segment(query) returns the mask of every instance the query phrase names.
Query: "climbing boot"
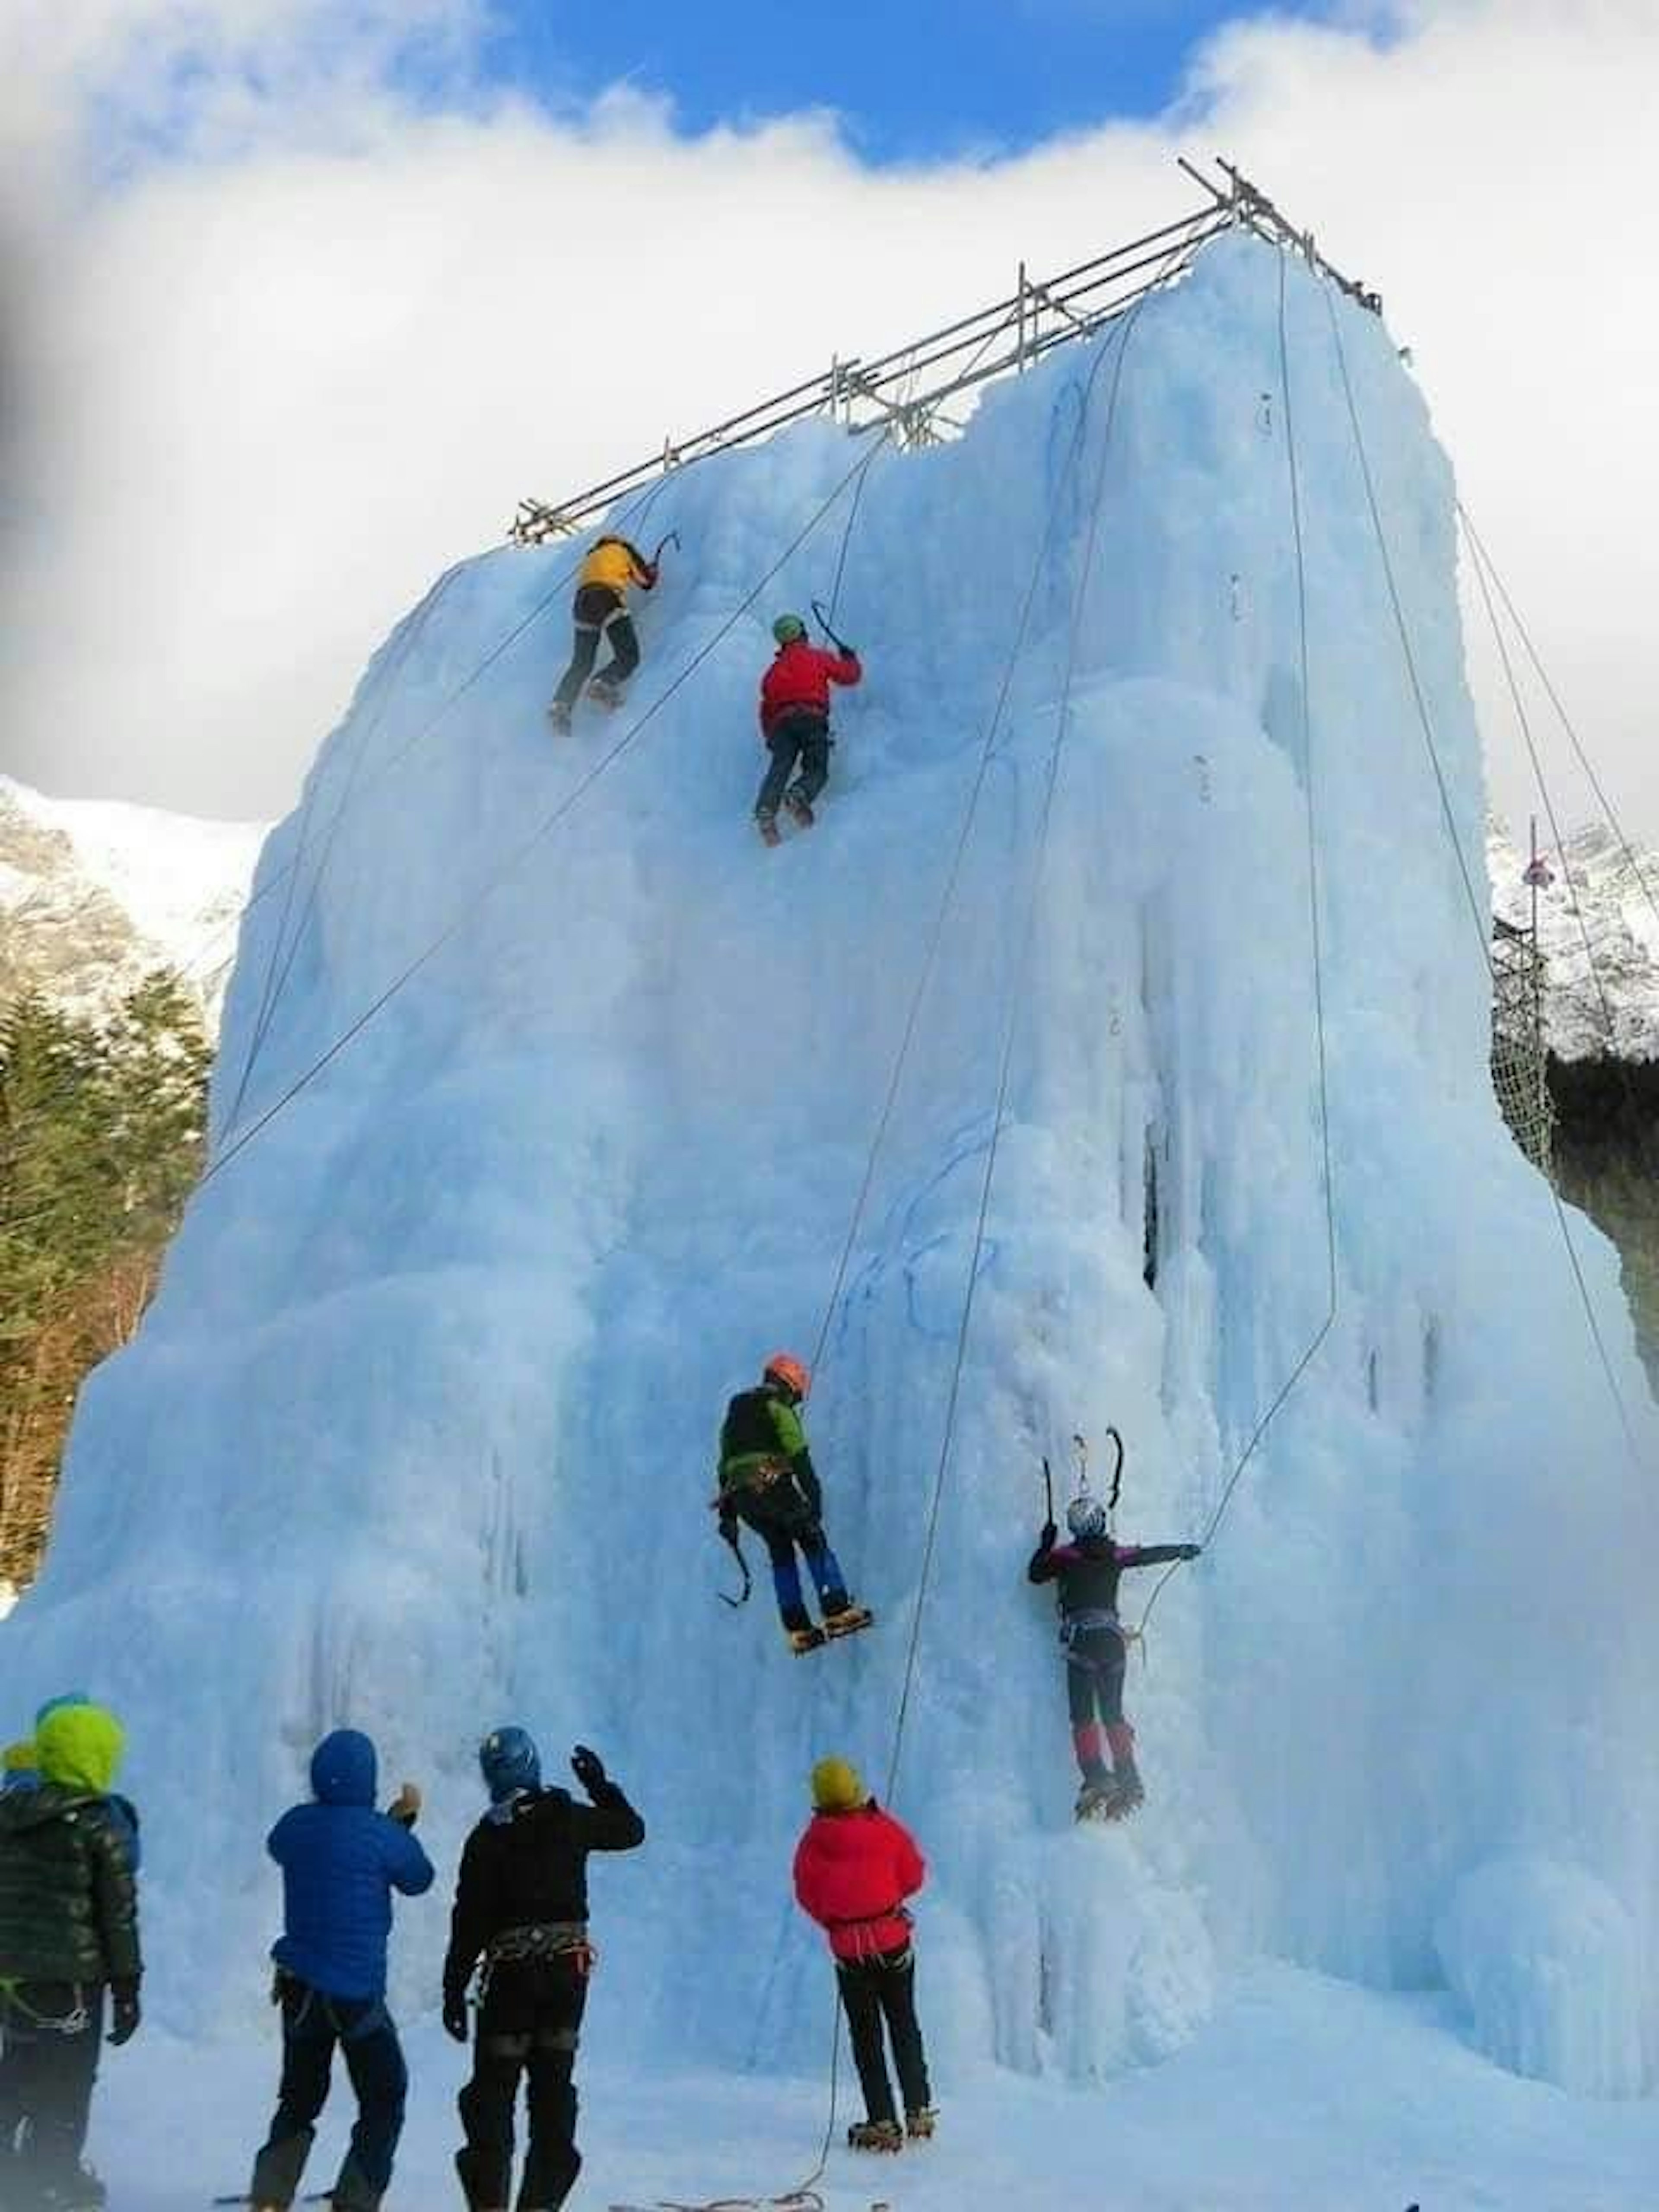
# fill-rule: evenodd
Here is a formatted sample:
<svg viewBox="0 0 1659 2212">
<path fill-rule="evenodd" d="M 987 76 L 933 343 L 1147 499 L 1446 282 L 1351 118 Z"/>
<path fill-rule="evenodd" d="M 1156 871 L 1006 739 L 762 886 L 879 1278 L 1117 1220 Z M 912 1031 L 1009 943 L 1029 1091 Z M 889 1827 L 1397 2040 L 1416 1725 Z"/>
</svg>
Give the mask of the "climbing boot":
<svg viewBox="0 0 1659 2212">
<path fill-rule="evenodd" d="M 786 1631 L 792 1651 L 797 1656 L 801 1656 L 823 1647 L 827 1639 L 823 1631 L 813 1625 L 800 1628 L 790 1628 Z"/>
<path fill-rule="evenodd" d="M 798 789 L 791 791 L 786 795 L 785 805 L 797 825 L 804 830 L 813 826 L 816 818 L 813 808 L 809 800 Z"/>
<path fill-rule="evenodd" d="M 1129 1815 L 1144 1802 L 1145 1793 L 1133 1755 L 1134 1731 L 1126 1721 L 1108 1724 L 1107 1734 L 1114 1764 L 1111 1779 L 1111 1796 L 1106 1816 L 1116 1820 Z"/>
<path fill-rule="evenodd" d="M 873 1615 L 870 1608 L 849 1600 L 842 1594 L 833 1593 L 823 1600 L 823 1633 L 832 1640 L 869 1628 L 872 1625 Z"/>
<path fill-rule="evenodd" d="M 774 814 L 757 814 L 756 820 L 757 827 L 763 842 L 769 847 L 776 847 L 781 842 L 781 836 Z"/>
<path fill-rule="evenodd" d="M 1115 1770 L 1109 1788 L 1109 1796 L 1105 1808 L 1105 1816 L 1113 1820 L 1121 1820 L 1133 1814 L 1145 1802 L 1145 1790 L 1133 1759 L 1130 1757 L 1120 1762 Z"/>
<path fill-rule="evenodd" d="M 623 695 L 620 686 L 613 680 L 602 676 L 592 680 L 587 687 L 587 696 L 595 703 L 607 709 L 615 709 L 621 704 Z"/>
<path fill-rule="evenodd" d="M 895 2153 L 902 2148 L 905 2133 L 896 2120 L 866 2121 L 849 2125 L 847 2139 L 849 2148 L 863 2151 Z"/>
<path fill-rule="evenodd" d="M 307 2128 L 262 2149 L 256 2159 L 249 2193 L 250 2202 L 258 2208 L 270 2208 L 270 2212 L 285 2212 L 295 2196 L 314 2137 L 314 2130 Z"/>
<path fill-rule="evenodd" d="M 572 726 L 572 708 L 568 704 L 561 702 L 553 703 L 548 710 L 549 720 L 556 734 L 568 734 Z"/>
<path fill-rule="evenodd" d="M 336 2183 L 331 2199 L 335 2212 L 379 2212 L 382 2193 L 369 2182 L 354 2156 L 349 2153 Z"/>
<path fill-rule="evenodd" d="M 907 2112 L 905 2124 L 907 2136 L 913 2141 L 930 2140 L 935 2133 L 938 2116 L 934 2108 L 926 2107 Z"/>
<path fill-rule="evenodd" d="M 1109 1777 L 1103 1775 L 1097 1778 L 1085 1778 L 1079 1789 L 1074 1808 L 1074 1818 L 1079 1821 L 1104 1818 L 1113 1800 L 1113 1786 Z"/>
</svg>

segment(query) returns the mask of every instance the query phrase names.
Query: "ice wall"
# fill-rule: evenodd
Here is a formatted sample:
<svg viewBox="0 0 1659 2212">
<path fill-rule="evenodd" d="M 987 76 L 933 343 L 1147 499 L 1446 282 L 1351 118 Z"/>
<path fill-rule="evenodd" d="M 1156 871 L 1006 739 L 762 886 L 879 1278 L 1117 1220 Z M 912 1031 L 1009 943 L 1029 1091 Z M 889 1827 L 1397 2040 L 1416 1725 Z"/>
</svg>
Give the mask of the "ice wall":
<svg viewBox="0 0 1659 2212">
<path fill-rule="evenodd" d="M 1300 266 L 1234 239 L 1141 315 L 988 395 L 962 442 L 868 471 L 849 541 L 841 617 L 870 679 L 842 710 L 821 827 L 768 854 L 747 820 L 761 765 L 752 698 L 773 612 L 829 588 L 852 490 L 722 639 L 724 625 L 856 459 L 823 424 L 671 477 L 638 527 L 682 548 L 641 620 L 647 655 L 623 720 L 555 741 L 542 714 L 566 641 L 568 547 L 488 554 L 452 574 L 370 667 L 247 920 L 217 1086 L 221 1145 L 262 1012 L 265 1037 L 241 1102 L 242 1127 L 309 1066 L 464 909 L 465 923 L 196 1201 L 138 1344 L 94 1380 L 76 1425 L 58 1539 L 43 1581 L 0 1634 L 13 1701 L 88 1681 L 124 1709 L 149 1814 L 150 1948 L 175 2010 L 226 2025 L 255 2005 L 275 1893 L 260 1843 L 316 1735 L 341 1719 L 428 1784 L 433 1847 L 452 1863 L 477 1796 L 480 1733 L 507 1717 L 598 1743 L 651 1826 L 647 1856 L 596 1881 L 615 2045 L 653 2062 L 811 2065 L 827 2027 L 827 1977 L 787 1898 L 806 1770 L 817 1753 L 860 1759 L 879 1786 L 892 1747 L 913 1627 L 915 1670 L 896 1802 L 933 1863 L 920 1942 L 941 2069 L 994 2056 L 1101 2075 L 1174 2049 L 1203 2017 L 1229 1959 L 1259 1946 L 1385 1985 L 1449 1980 L 1505 2063 L 1624 2092 L 1652 2079 L 1659 1776 L 1647 1726 L 1659 1634 L 1647 1586 L 1656 1529 L 1651 1417 L 1608 1249 L 1580 1219 L 1572 1239 L 1634 1438 L 1626 1447 L 1545 1187 L 1514 1150 L 1485 1068 L 1488 986 L 1445 815 L 1478 872 L 1483 800 L 1462 672 L 1449 470 L 1376 320 L 1335 306 L 1445 793 L 1431 769 L 1357 457 L 1325 297 Z M 1061 1674 L 1047 1598 L 1022 1569 L 1041 1516 L 1037 1460 L 1115 1421 L 1131 1443 L 1121 1529 L 1149 1540 L 1201 1529 L 1328 1308 L 1308 795 L 1319 882 L 1338 1310 L 1330 1332 L 1234 1492 L 1204 1565 L 1166 1591 L 1129 1681 L 1151 1802 L 1132 1830 L 1075 1832 Z M 806 1350 L 824 1307 L 989 719 L 1035 575 L 1033 616 L 811 1413 L 833 1534 L 878 1632 L 801 1664 L 781 1646 L 764 1595 L 735 1616 L 715 1601 L 726 1566 L 707 1512 L 714 1430 L 727 1393 L 778 1343 Z M 1020 1021 L 957 1428 L 918 1629 L 929 1519 L 1006 1018 Z M 401 1919 L 398 1996 L 434 2000 L 441 1906 Z M 638 737 L 510 872 L 502 862 L 659 697 Z M 1294 420 L 1304 520 L 1310 696 L 1304 698 L 1286 424 Z M 1593 1899 L 1595 1960 L 1580 1975 L 1563 1947 L 1574 1896 Z M 550 611 L 480 673 L 485 658 L 550 592 Z M 1058 733 L 1052 831 L 1039 855 L 1042 793 Z M 1024 902 L 1037 884 L 1032 957 L 1018 963 Z"/>
</svg>

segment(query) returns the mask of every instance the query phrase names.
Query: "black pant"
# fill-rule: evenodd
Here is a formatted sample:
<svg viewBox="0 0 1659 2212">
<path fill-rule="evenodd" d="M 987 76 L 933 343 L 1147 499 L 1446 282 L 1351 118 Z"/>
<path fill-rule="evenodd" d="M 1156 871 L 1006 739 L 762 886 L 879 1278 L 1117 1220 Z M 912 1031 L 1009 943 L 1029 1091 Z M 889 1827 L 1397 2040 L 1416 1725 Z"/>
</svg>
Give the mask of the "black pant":
<svg viewBox="0 0 1659 2212">
<path fill-rule="evenodd" d="M 923 2046 L 914 2002 L 914 1954 L 908 1946 L 864 1960 L 837 1962 L 837 1978 L 869 2121 L 893 2121 L 896 2116 L 884 2049 L 883 2024 L 884 2019 L 907 2113 L 919 2112 L 931 2106 L 931 2094 Z"/>
<path fill-rule="evenodd" d="M 0 1997 L 0 2205 L 40 2191 L 78 2184 L 100 2049 L 105 1997 L 102 1985 L 22 1984 L 9 2000 Z M 83 2012 L 84 2024 L 68 2034 L 50 2023 L 71 2021 Z"/>
<path fill-rule="evenodd" d="M 774 819 L 798 758 L 801 769 L 789 796 L 810 805 L 818 796 L 827 781 L 830 742 L 827 716 L 804 711 L 787 715 L 776 725 L 766 740 L 772 761 L 758 794 L 754 812 L 762 822 Z"/>
<path fill-rule="evenodd" d="M 250 2195 L 256 2204 L 288 2205 L 297 2190 L 317 2121 L 328 2098 L 335 2045 L 341 2048 L 359 2109 L 333 2198 L 337 2212 L 370 2212 L 389 2185 L 404 2117 L 408 2075 L 395 2027 L 382 2000 L 329 1997 L 290 1976 L 280 1978 L 283 2035 L 283 2061 L 277 2108 L 266 2143 L 256 2160 Z"/>
<path fill-rule="evenodd" d="M 574 629 L 572 658 L 555 696 L 555 705 L 566 708 L 573 708 L 592 670 L 602 635 L 609 641 L 611 657 L 601 673 L 603 680 L 621 685 L 635 672 L 641 653 L 634 626 L 619 594 L 605 586 L 586 586 L 577 592 L 573 609 Z"/>
<path fill-rule="evenodd" d="M 574 2185 L 582 2163 L 574 2142 L 578 2103 L 573 2076 L 587 1984 L 574 1959 L 506 1963 L 493 1968 L 477 2023 L 472 2076 L 457 2101 L 467 2142 L 456 2161 L 470 2203 L 499 2209 L 509 2202 L 514 2143 L 514 2116 L 520 2077 L 526 2084 L 528 2144 L 517 2203 L 528 2212 L 556 2212 Z"/>
<path fill-rule="evenodd" d="M 1110 1628 L 1085 1632 L 1075 1638 L 1066 1651 L 1069 1708 L 1074 1729 L 1097 1719 L 1109 1727 L 1123 1722 L 1122 1698 L 1126 1668 L 1126 1647 L 1121 1633 Z"/>
</svg>

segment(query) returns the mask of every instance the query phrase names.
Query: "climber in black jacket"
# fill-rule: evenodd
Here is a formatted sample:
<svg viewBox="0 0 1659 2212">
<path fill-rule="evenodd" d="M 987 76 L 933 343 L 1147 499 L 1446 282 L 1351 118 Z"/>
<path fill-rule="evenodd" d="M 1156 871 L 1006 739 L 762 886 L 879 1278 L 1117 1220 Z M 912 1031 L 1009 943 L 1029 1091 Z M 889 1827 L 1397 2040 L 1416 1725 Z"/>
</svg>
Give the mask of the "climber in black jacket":
<svg viewBox="0 0 1659 2212">
<path fill-rule="evenodd" d="M 444 1975 L 443 2025 L 457 2041 L 468 2038 L 468 1988 L 482 1960 L 472 2076 L 458 2100 L 466 2140 L 454 2163 L 471 2206 L 496 2209 L 510 2203 L 514 2112 L 520 2075 L 527 2079 L 529 2139 L 518 2203 L 534 2212 L 556 2212 L 575 2182 L 581 2163 L 574 2142 L 577 2105 L 573 2069 L 593 1954 L 587 1936 L 586 1856 L 591 1850 L 631 1850 L 644 1841 L 644 1823 L 592 1750 L 577 1746 L 570 1765 L 592 1802 L 582 1806 L 562 1790 L 542 1788 L 538 1748 L 525 1730 L 503 1727 L 485 1740 L 478 1756 L 492 1804 L 464 1846 Z"/>
<path fill-rule="evenodd" d="M 1046 1522 L 1027 1571 L 1033 1584 L 1057 1581 L 1074 1747 L 1082 1777 L 1076 1817 L 1122 1818 L 1144 1802 L 1144 1790 L 1133 1755 L 1134 1730 L 1123 1714 L 1122 1696 L 1127 1646 L 1116 1609 L 1119 1577 L 1125 1569 L 1198 1558 L 1198 1545 L 1120 1546 L 1112 1539 L 1106 1507 L 1085 1492 L 1073 1502 L 1066 1516 L 1073 1543 L 1059 1547 L 1057 1526 Z M 1103 1754 L 1108 1747 L 1113 1758 L 1109 1768 Z"/>
</svg>

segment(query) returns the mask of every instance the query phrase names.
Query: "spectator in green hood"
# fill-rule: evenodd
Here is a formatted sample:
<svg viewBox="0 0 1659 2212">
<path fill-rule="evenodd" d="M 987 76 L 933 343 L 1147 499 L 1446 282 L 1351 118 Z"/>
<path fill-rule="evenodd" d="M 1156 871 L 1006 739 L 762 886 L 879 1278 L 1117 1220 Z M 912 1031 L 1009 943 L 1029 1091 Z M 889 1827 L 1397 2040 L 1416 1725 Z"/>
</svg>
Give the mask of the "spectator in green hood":
<svg viewBox="0 0 1659 2212">
<path fill-rule="evenodd" d="M 39 1787 L 0 1794 L 0 2203 L 39 2202 L 62 2212 L 94 2212 L 104 2202 L 103 2186 L 82 2165 L 106 2007 L 112 2012 L 112 2044 L 125 2044 L 139 2026 L 140 1954 L 136 1887 L 131 1851 L 109 1796 L 125 1741 L 117 1720 L 98 1705 L 76 1703 L 47 1712 L 36 1730 Z"/>
</svg>

